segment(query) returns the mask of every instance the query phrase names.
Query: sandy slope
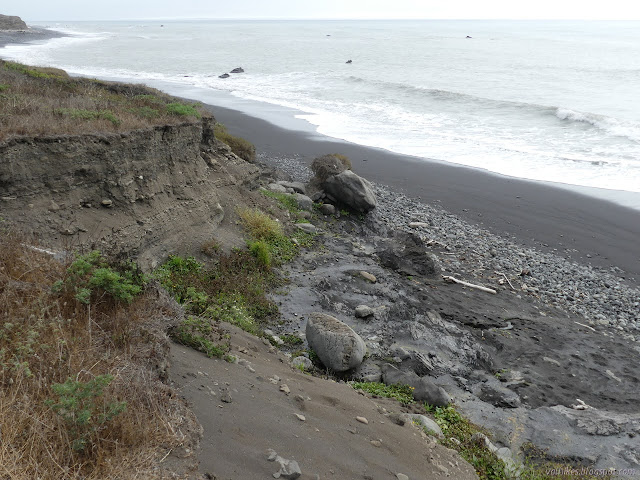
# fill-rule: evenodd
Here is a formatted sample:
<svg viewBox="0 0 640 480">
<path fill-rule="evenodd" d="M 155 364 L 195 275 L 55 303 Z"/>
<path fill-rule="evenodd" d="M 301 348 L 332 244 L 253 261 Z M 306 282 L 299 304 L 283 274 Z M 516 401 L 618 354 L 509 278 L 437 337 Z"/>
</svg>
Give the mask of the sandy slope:
<svg viewBox="0 0 640 480">
<path fill-rule="evenodd" d="M 200 455 L 200 471 L 220 480 L 270 478 L 279 468 L 277 464 L 267 460 L 267 449 L 274 449 L 281 457 L 298 461 L 302 472 L 301 479 L 395 479 L 397 473 L 403 473 L 413 480 L 450 477 L 462 480 L 477 478 L 472 468 L 454 452 L 438 445 L 412 425 L 399 426 L 388 417 L 386 411 L 400 411 L 400 404 L 380 399 L 374 400 L 361 395 L 348 385 L 311 376 L 292 368 L 284 355 L 258 338 L 229 326 L 233 353 L 241 360 L 235 365 L 218 359 L 212 359 L 181 345 L 173 345 L 171 377 L 179 391 L 189 400 L 204 429 Z M 364 424 L 355 419 L 361 415 L 370 423 Z M 282 392 L 286 384 L 291 393 Z M 304 415 L 305 421 L 301 420 L 295 415 Z"/>
</svg>

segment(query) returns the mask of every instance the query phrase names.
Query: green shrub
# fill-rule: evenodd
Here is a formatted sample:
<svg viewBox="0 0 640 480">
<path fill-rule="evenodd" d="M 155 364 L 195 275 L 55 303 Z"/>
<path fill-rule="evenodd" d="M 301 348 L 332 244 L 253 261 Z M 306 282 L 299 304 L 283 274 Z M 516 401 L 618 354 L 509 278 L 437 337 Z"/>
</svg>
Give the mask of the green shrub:
<svg viewBox="0 0 640 480">
<path fill-rule="evenodd" d="M 214 134 L 215 138 L 221 141 L 229 146 L 234 154 L 247 161 L 252 162 L 256 160 L 256 150 L 254 145 L 248 141 L 240 137 L 235 136 L 228 133 L 226 127 L 220 123 L 216 123 L 214 126 Z"/>
<path fill-rule="evenodd" d="M 173 102 L 166 105 L 166 110 L 169 114 L 181 116 L 192 116 L 200 118 L 200 114 L 193 105 L 189 105 L 177 102 Z"/>
<path fill-rule="evenodd" d="M 283 334 L 285 335 L 280 335 L 281 341 L 282 339 L 284 343 L 289 346 L 293 346 L 300 345 L 304 343 L 303 339 L 295 335 L 289 334 Z"/>
<path fill-rule="evenodd" d="M 253 256 L 257 258 L 260 264 L 267 268 L 271 267 L 271 255 L 269 245 L 263 240 L 258 240 L 249 243 L 249 250 Z"/>
<path fill-rule="evenodd" d="M 204 315 L 217 321 L 229 323 L 236 326 L 249 333 L 256 335 L 261 332 L 253 317 L 250 313 L 247 307 L 245 298 L 241 295 L 237 294 L 229 294 L 221 293 L 216 298 L 205 311 Z"/>
<path fill-rule="evenodd" d="M 238 213 L 244 226 L 247 230 L 250 236 L 257 240 L 269 241 L 277 238 L 283 236 L 282 225 L 262 212 L 256 209 L 243 208 L 238 210 Z"/>
<path fill-rule="evenodd" d="M 85 304 L 89 304 L 93 294 L 97 292 L 107 293 L 116 300 L 128 304 L 141 292 L 146 279 L 137 270 L 137 266 L 132 263 L 127 264 L 122 267 L 123 272 L 118 272 L 109 266 L 99 251 L 93 251 L 87 254 L 79 256 L 67 269 L 65 279 L 55 282 L 52 287 L 53 293 L 61 293 L 65 291 L 72 291 L 79 302 Z"/>
<path fill-rule="evenodd" d="M 461 456 L 473 466 L 481 480 L 500 480 L 509 478 L 506 472 L 504 463 L 496 457 L 494 453 L 489 450 L 484 442 L 480 442 L 473 434 L 482 431 L 465 418 L 451 405 L 444 407 L 436 407 L 425 404 L 425 410 L 433 415 L 436 422 L 440 427 L 445 437 L 440 443 L 459 452 Z"/>
<path fill-rule="evenodd" d="M 57 399 L 49 399 L 44 402 L 62 418 L 67 426 L 72 442 L 72 449 L 76 451 L 83 451 L 103 427 L 115 417 L 126 409 L 126 402 L 111 402 L 107 403 L 103 397 L 104 388 L 108 386 L 114 378 L 110 375 L 100 375 L 87 382 L 82 382 L 68 378 L 64 384 L 56 383 L 52 385 L 53 392 L 57 395 Z"/>
</svg>

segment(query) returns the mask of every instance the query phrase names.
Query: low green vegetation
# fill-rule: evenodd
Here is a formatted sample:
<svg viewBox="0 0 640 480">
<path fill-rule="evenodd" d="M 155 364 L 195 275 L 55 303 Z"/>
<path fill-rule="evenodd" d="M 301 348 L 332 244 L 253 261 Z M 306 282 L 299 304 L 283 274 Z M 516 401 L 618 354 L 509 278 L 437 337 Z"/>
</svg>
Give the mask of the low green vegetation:
<svg viewBox="0 0 640 480">
<path fill-rule="evenodd" d="M 579 468 L 545 460 L 543 452 L 538 451 L 531 454 L 532 449 L 525 450 L 527 457 L 524 463 L 517 466 L 517 472 L 511 471 L 504 464 L 487 446 L 482 435 L 487 433 L 471 422 L 458 412 L 453 404 L 445 407 L 437 407 L 426 404 L 422 405 L 415 402 L 412 387 L 405 385 L 388 385 L 378 382 L 349 382 L 354 389 L 361 390 L 375 397 L 394 398 L 403 405 L 407 406 L 411 405 L 414 410 L 422 408 L 425 414 L 430 415 L 441 428 L 444 438 L 437 441 L 443 445 L 456 451 L 473 466 L 480 480 L 511 480 L 516 476 L 522 480 L 568 480 L 576 477 L 567 472 L 579 471 Z M 610 476 L 592 476 L 586 475 L 581 477 L 589 480 L 597 478 L 610 478 Z"/>
<path fill-rule="evenodd" d="M 374 396 L 386 398 L 394 398 L 404 405 L 408 405 L 414 402 L 413 393 L 413 388 L 407 385 L 398 384 L 392 385 L 386 385 L 380 382 L 354 382 L 350 384 L 354 389 L 363 391 Z"/>
<path fill-rule="evenodd" d="M 292 214 L 295 215 L 299 214 L 300 210 L 298 203 L 293 195 L 285 193 L 275 192 L 267 190 L 262 190 L 261 192 L 264 196 L 275 199 L 281 206 Z"/>
<path fill-rule="evenodd" d="M 237 156 L 247 161 L 252 162 L 256 160 L 256 150 L 254 145 L 248 141 L 240 137 L 230 134 L 222 123 L 216 123 L 214 127 L 214 134 L 215 138 L 227 144 Z"/>
<path fill-rule="evenodd" d="M 91 110 L 75 109 L 61 108 L 55 110 L 55 113 L 61 116 L 69 116 L 69 118 L 86 120 L 103 119 L 107 120 L 115 126 L 120 125 L 120 121 L 111 110 Z"/>
<path fill-rule="evenodd" d="M 210 357 L 221 357 L 227 353 L 230 348 L 229 343 L 224 341 L 224 337 L 209 319 L 189 316 L 177 327 L 170 332 L 172 338 L 183 345 L 188 346 L 204 353 Z"/>
<path fill-rule="evenodd" d="M 55 282 L 52 288 L 54 292 L 72 291 L 75 299 L 84 304 L 88 305 L 93 297 L 109 294 L 114 300 L 129 303 L 142 291 L 146 279 L 137 269 L 136 264 L 126 264 L 120 273 L 113 269 L 99 251 L 93 251 L 87 254 L 78 256 L 67 269 L 65 278 Z"/>
<path fill-rule="evenodd" d="M 276 266 L 287 262 L 293 259 L 299 252 L 299 245 L 291 238 L 284 234 L 283 229 L 281 224 L 264 213 L 256 209 L 244 208 L 237 210 L 241 220 L 251 239 L 250 242 L 262 242 L 269 254 L 270 259 Z"/>
<path fill-rule="evenodd" d="M 163 286 L 182 304 L 189 313 L 216 322 L 228 322 L 254 334 L 258 334 L 260 330 L 258 323 L 277 313 L 277 306 L 266 297 L 266 291 L 275 279 L 272 273 L 266 271 L 263 264 L 249 252 L 237 250 L 228 254 L 220 253 L 214 265 L 207 268 L 192 257 L 172 256 L 151 275 L 160 281 Z"/>
<path fill-rule="evenodd" d="M 193 105 L 190 105 L 177 102 L 173 102 L 166 105 L 166 109 L 168 113 L 172 115 L 183 116 L 192 116 L 200 119 L 200 114 Z"/>
<path fill-rule="evenodd" d="M 290 346 L 294 346 L 301 345 L 305 342 L 304 341 L 303 339 L 296 335 L 289 334 L 285 334 L 279 336 L 282 341 L 283 341 L 285 345 Z"/>
<path fill-rule="evenodd" d="M 475 433 L 482 433 L 479 428 L 465 418 L 451 405 L 444 407 L 433 407 L 425 404 L 425 410 L 431 414 L 442 430 L 444 438 L 440 443 L 459 452 L 461 456 L 473 466 L 480 479 L 494 480 L 509 479 L 504 463 L 498 459 L 494 453 L 489 450 L 483 441 L 474 436 Z"/>
<path fill-rule="evenodd" d="M 0 137 L 0 141 L 13 136 L 29 135 L 27 136 L 92 133 L 106 131 L 124 132 L 159 125 L 171 125 L 188 121 L 195 121 L 204 116 L 211 116 L 199 104 L 182 101 L 151 88 L 141 85 L 115 83 L 85 78 L 72 78 L 63 70 L 52 68 L 36 67 L 0 60 Z"/>
<path fill-rule="evenodd" d="M 104 390 L 113 380 L 113 375 L 100 375 L 86 382 L 77 381 L 69 377 L 65 383 L 54 383 L 51 388 L 57 398 L 45 401 L 46 405 L 62 418 L 67 426 L 71 441 L 71 448 L 76 451 L 82 452 L 90 445 L 96 444 L 93 440 L 101 429 L 118 415 L 126 410 L 126 401 L 107 401 L 104 394 Z"/>
<path fill-rule="evenodd" d="M 180 431 L 182 421 L 174 414 L 184 408 L 179 400 L 148 366 L 158 361 L 161 337 L 151 333 L 149 323 L 161 309 L 155 294 L 146 295 L 144 278 L 131 263 L 112 262 L 98 252 L 90 252 L 67 262 L 62 262 L 30 246 L 35 240 L 0 228 L 0 418 L 12 420 L 2 422 L 0 449 L 0 469 L 7 478 L 64 478 L 76 480 L 86 478 L 127 478 L 132 470 L 147 478 L 154 478 L 159 462 L 168 449 L 176 448 L 185 441 Z"/>
</svg>

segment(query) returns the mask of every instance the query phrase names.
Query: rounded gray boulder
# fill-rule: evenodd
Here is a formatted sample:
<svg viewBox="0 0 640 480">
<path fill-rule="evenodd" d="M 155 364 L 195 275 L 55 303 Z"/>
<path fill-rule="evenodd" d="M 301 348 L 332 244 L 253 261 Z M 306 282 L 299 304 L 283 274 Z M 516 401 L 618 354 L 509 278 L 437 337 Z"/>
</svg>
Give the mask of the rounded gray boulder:
<svg viewBox="0 0 640 480">
<path fill-rule="evenodd" d="M 330 177 L 323 183 L 324 191 L 338 202 L 357 212 L 366 213 L 376 207 L 376 198 L 371 183 L 356 174 L 350 170 L 346 170 L 341 173 Z"/>
<path fill-rule="evenodd" d="M 306 337 L 309 345 L 327 368 L 340 372 L 352 369 L 360 365 L 366 352 L 366 345 L 362 338 L 345 323 L 329 315 L 315 312 L 310 314 L 306 327 Z"/>
</svg>

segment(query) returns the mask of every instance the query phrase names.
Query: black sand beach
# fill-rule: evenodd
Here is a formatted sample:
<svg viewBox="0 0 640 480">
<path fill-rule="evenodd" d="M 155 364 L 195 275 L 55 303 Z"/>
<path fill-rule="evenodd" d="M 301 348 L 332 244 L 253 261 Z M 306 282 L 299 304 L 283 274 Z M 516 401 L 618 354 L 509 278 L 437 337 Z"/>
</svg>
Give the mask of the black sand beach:
<svg viewBox="0 0 640 480">
<path fill-rule="evenodd" d="M 232 133 L 247 138 L 256 145 L 258 152 L 268 156 L 295 157 L 308 164 L 316 157 L 328 153 L 342 153 L 351 159 L 354 170 L 369 180 L 385 185 L 428 203 L 434 203 L 474 224 L 479 224 L 496 234 L 506 236 L 523 245 L 530 246 L 600 268 L 619 267 L 628 274 L 626 279 L 635 284 L 640 277 L 640 211 L 540 182 L 528 181 L 494 174 L 476 169 L 417 158 L 337 140 L 318 134 L 285 129 L 266 121 L 229 108 L 209 105 L 217 120 L 225 124 Z M 8 44 L 40 41 L 65 35 L 51 30 L 33 28 L 23 32 L 0 32 L 0 48 Z"/>
<path fill-rule="evenodd" d="M 329 153 L 341 153 L 349 157 L 356 172 L 368 179 L 401 191 L 411 197 L 418 197 L 426 203 L 436 203 L 445 209 L 475 224 L 480 224 L 494 233 L 510 237 L 517 242 L 601 268 L 615 266 L 627 272 L 627 279 L 635 284 L 640 276 L 640 211 L 550 185 L 492 174 L 481 170 L 427 161 L 382 150 L 339 141 L 320 135 L 284 129 L 266 121 L 231 109 L 211 106 L 216 119 L 227 126 L 230 132 L 251 140 L 256 146 L 258 152 L 273 156 L 298 157 L 308 165 L 317 156 Z"/>
</svg>

